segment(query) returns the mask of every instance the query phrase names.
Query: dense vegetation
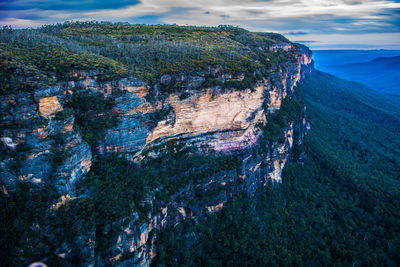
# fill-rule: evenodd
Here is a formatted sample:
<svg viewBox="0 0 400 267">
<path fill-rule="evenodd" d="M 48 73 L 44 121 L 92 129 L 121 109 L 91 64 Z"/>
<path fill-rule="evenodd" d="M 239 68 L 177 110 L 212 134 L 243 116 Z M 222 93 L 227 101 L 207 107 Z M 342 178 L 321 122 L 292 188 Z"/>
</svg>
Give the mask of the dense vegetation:
<svg viewBox="0 0 400 267">
<path fill-rule="evenodd" d="M 71 111 L 74 115 L 76 125 L 82 137 L 92 148 L 96 145 L 96 141 L 104 139 L 105 132 L 106 130 L 118 125 L 118 116 L 111 109 L 116 105 L 112 99 L 106 99 L 101 93 L 90 93 L 85 91 L 74 94 L 71 99 L 67 104 L 67 110 Z M 65 112 L 66 111 L 60 112 L 58 114 Z"/>
<path fill-rule="evenodd" d="M 53 210 L 49 208 L 59 196 L 53 187 L 46 188 L 40 192 L 32 192 L 26 183 L 21 182 L 17 186 L 15 194 L 9 197 L 0 193 L 0 203 L 3 207 L 0 212 L 2 233 L 0 243 L 3 248 L 0 255 L 5 259 L 5 265 L 12 266 L 25 263 L 23 259 L 44 259 L 52 266 L 56 264 L 67 265 L 82 264 L 86 258 L 79 249 L 74 249 L 65 262 L 53 254 L 47 254 L 63 246 L 63 242 L 72 242 L 79 236 L 98 230 L 96 248 L 97 253 L 102 253 L 102 247 L 108 241 L 102 242 L 102 230 L 106 225 L 130 215 L 134 211 L 138 212 L 140 220 L 146 220 L 148 212 L 159 212 L 158 207 L 148 205 L 145 200 L 157 188 L 161 189 L 155 195 L 157 201 L 162 201 L 192 182 L 198 181 L 221 171 L 235 169 L 239 164 L 240 158 L 234 155 L 221 156 L 216 154 L 202 155 L 194 152 L 192 148 L 185 146 L 183 142 L 179 144 L 171 140 L 158 148 L 160 155 L 156 158 L 150 157 L 138 164 L 133 164 L 120 156 L 95 158 L 92 170 L 77 190 L 82 194 L 80 198 L 70 200 L 67 205 L 61 205 L 61 208 Z"/>
<path fill-rule="evenodd" d="M 239 158 L 233 155 L 225 156 L 211 154 L 206 156 L 197 153 L 191 154 L 192 149 L 186 146 L 182 143 L 178 144 L 172 141 L 166 143 L 162 148 L 162 153 L 156 158 L 148 158 L 137 165 L 133 165 L 125 159 L 117 157 L 103 158 L 96 161 L 93 170 L 88 176 L 82 188 L 83 190 L 90 189 L 93 195 L 93 200 L 101 213 L 107 215 L 108 222 L 123 218 L 135 211 L 146 214 L 151 210 L 144 203 L 149 194 L 154 192 L 155 188 L 159 188 L 156 194 L 157 201 L 168 200 L 168 197 L 189 184 L 211 176 L 220 171 L 225 170 L 230 170 L 236 168 Z M 158 212 L 157 207 L 153 207 L 155 212 Z M 144 215 L 140 218 L 145 218 L 148 216 Z"/>
<path fill-rule="evenodd" d="M 306 162 L 293 160 L 284 170 L 282 186 L 271 187 L 254 199 L 250 199 L 245 196 L 232 203 L 220 213 L 211 215 L 202 222 L 187 221 L 168 233 L 164 234 L 158 243 L 160 252 L 154 265 L 161 263 L 171 266 L 191 266 L 195 265 L 208 266 L 266 266 L 287 265 L 308 266 L 337 265 L 396 266 L 400 260 L 398 253 L 400 246 L 400 215 L 398 211 L 400 206 L 400 156 L 399 117 L 394 107 L 386 99 L 360 84 L 345 81 L 321 72 L 317 72 L 304 81 L 297 91 L 303 91 L 312 128 L 300 149 L 307 154 Z"/>
<path fill-rule="evenodd" d="M 285 141 L 281 139 L 284 138 L 284 131 L 287 127 L 289 122 L 293 122 L 299 125 L 301 124 L 301 120 L 304 114 L 303 110 L 304 104 L 302 98 L 302 96 L 296 93 L 282 100 L 280 109 L 269 115 L 267 119 L 268 123 L 263 127 L 260 128 L 263 130 L 264 138 L 263 142 L 272 144 L 273 142 L 277 141 L 282 144 Z M 266 147 L 263 143 L 260 147 Z"/>
<path fill-rule="evenodd" d="M 51 85 L 58 81 L 73 80 L 72 71 L 77 70 L 96 70 L 99 80 L 114 79 L 120 77 L 128 76 L 128 71 L 123 65 L 116 61 L 90 52 L 73 43 L 63 41 L 63 40 L 41 33 L 37 30 L 14 30 L 6 27 L 0 30 L 0 52 L 1 64 L 0 79 L 2 83 L 1 93 L 7 93 L 19 90 L 30 90 L 41 85 Z"/>
<path fill-rule="evenodd" d="M 280 35 L 264 33 L 251 33 L 243 29 L 230 26 L 210 27 L 185 27 L 173 25 L 133 25 L 121 23 L 77 22 L 67 23 L 50 25 L 35 29 L 28 29 L 16 30 L 6 27 L 0 30 L 0 55 L 2 68 L 0 74 L 1 81 L 4 85 L 0 92 L 4 93 L 19 89 L 29 90 L 41 84 L 51 84 L 56 82 L 74 79 L 72 72 L 77 70 L 96 71 L 99 80 L 110 80 L 133 75 L 140 77 L 152 85 L 159 84 L 161 76 L 165 74 L 180 75 L 189 75 L 203 77 L 205 82 L 204 86 L 209 86 L 217 83 L 224 84 L 216 79 L 215 70 L 221 75 L 227 73 L 234 75 L 245 75 L 243 88 L 254 82 L 278 64 L 287 60 L 294 60 L 290 53 L 283 52 L 278 54 L 271 52 L 268 48 L 276 42 L 289 42 Z M 173 90 L 178 90 L 185 87 L 185 83 L 172 84 Z M 167 91 L 171 90 L 171 86 L 167 87 Z"/>
</svg>

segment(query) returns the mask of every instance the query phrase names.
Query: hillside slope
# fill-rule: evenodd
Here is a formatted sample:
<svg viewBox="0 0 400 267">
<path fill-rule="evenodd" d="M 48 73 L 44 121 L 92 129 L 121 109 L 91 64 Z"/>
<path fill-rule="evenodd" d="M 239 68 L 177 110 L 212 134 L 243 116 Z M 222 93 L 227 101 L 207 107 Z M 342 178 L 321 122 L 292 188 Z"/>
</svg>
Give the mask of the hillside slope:
<svg viewBox="0 0 400 267">
<path fill-rule="evenodd" d="M 339 76 L 345 79 L 356 81 L 364 84 L 380 92 L 396 95 L 400 95 L 400 56 L 395 57 L 391 57 L 377 58 L 371 61 L 346 65 L 338 66 L 331 71 L 331 73 Z"/>
<path fill-rule="evenodd" d="M 330 67 L 333 67 L 339 65 L 355 64 L 356 63 L 366 62 L 382 57 L 394 57 L 400 55 L 400 50 L 387 50 L 381 49 L 383 50 L 314 50 L 313 56 L 316 61 L 316 68 L 327 73 Z"/>
</svg>

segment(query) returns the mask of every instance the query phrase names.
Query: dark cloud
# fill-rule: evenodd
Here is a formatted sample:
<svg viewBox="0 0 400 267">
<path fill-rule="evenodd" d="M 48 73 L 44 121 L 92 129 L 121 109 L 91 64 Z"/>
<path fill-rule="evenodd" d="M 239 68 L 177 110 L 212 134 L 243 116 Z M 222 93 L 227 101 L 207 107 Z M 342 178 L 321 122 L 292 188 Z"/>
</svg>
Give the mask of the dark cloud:
<svg viewBox="0 0 400 267">
<path fill-rule="evenodd" d="M 252 15 L 256 15 L 263 14 L 263 12 L 254 10 L 251 10 L 247 12 Z"/>
<path fill-rule="evenodd" d="M 299 31 L 295 32 L 290 32 L 284 34 L 286 35 L 305 35 L 308 33 L 303 31 L 302 31 Z"/>
<path fill-rule="evenodd" d="M 163 24 L 162 21 L 162 19 L 163 15 L 152 15 L 150 16 L 142 16 L 134 17 L 129 20 L 131 22 L 129 23 L 138 24 Z"/>
<path fill-rule="evenodd" d="M 7 0 L 3 1 L 2 10 L 11 11 L 28 10 L 32 9 L 49 10 L 91 10 L 112 9 L 116 9 L 138 4 L 140 2 L 137 0 L 105 0 L 99 1 L 95 0 L 83 1 L 71 0 L 73 1 L 65 0 L 49 0 L 51 1 L 41 0 L 36 1 L 32 0 L 25 1 L 17 0 Z"/>
<path fill-rule="evenodd" d="M 400 30 L 400 9 L 383 9 L 381 12 L 372 14 L 375 16 L 381 17 L 385 18 L 380 20 L 381 21 L 391 25 L 392 26 L 386 28 L 390 28 L 391 31 L 399 32 Z M 388 30 L 390 30 L 389 29 L 385 29 Z"/>
<path fill-rule="evenodd" d="M 298 40 L 295 42 L 300 43 L 308 44 L 313 43 L 318 43 L 318 41 L 308 40 Z"/>
<path fill-rule="evenodd" d="M 24 13 L 19 16 L 20 19 L 31 20 L 41 20 L 47 18 L 39 13 L 34 13 L 30 12 L 28 13 Z"/>
<path fill-rule="evenodd" d="M 187 12 L 194 9 L 190 8 L 183 8 L 175 7 L 177 8 L 172 8 L 167 12 L 159 14 L 150 15 L 133 17 L 129 19 L 130 24 L 131 23 L 138 24 L 165 24 L 164 19 L 167 17 L 173 16 L 179 14 L 184 14 L 189 13 Z"/>
<path fill-rule="evenodd" d="M 392 14 L 384 14 L 389 18 L 381 19 L 360 19 L 348 17 L 339 17 L 332 15 L 317 15 L 304 17 L 290 18 L 267 19 L 261 23 L 257 22 L 249 22 L 250 27 L 263 27 L 277 31 L 283 32 L 287 35 L 292 36 L 306 35 L 311 33 L 316 34 L 332 34 L 336 33 L 347 34 L 383 33 L 395 33 L 400 31 L 400 13 L 397 18 L 392 9 Z M 287 31 L 287 29 L 292 29 L 293 31 Z M 383 15 L 379 15 L 380 18 Z"/>
</svg>

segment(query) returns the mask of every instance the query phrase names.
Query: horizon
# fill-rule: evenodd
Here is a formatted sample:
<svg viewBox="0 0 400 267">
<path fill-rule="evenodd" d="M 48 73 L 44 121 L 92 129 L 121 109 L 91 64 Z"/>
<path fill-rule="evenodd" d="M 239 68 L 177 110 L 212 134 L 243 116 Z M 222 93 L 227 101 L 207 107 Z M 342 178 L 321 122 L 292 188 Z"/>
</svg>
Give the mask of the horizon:
<svg viewBox="0 0 400 267">
<path fill-rule="evenodd" d="M 400 50 L 400 0 L 369 0 L 365 1 L 339 0 L 322 1 L 318 0 L 309 1 L 303 0 L 288 1 L 284 0 L 244 0 L 196 1 L 134 0 L 76 1 L 56 0 L 50 3 L 43 0 L 5 0 L 0 6 L 0 25 L 4 26 L 9 25 L 15 28 L 32 28 L 69 21 L 95 21 L 127 22 L 131 24 L 161 25 L 166 24 L 205 26 L 231 25 L 240 27 L 253 32 L 273 32 L 281 34 L 291 41 L 306 45 L 314 50 Z"/>
</svg>

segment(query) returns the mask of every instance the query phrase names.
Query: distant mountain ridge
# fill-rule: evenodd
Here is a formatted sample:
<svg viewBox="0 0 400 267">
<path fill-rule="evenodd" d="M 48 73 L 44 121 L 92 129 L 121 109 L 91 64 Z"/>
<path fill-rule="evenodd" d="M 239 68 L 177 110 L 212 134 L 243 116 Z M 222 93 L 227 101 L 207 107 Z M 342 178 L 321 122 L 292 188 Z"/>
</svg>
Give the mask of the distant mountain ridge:
<svg viewBox="0 0 400 267">
<path fill-rule="evenodd" d="M 359 82 L 381 92 L 392 95 L 400 95 L 400 51 L 361 51 L 345 51 L 341 52 L 335 51 L 327 52 L 329 51 L 317 51 L 315 57 L 318 68 L 322 70 L 338 76 L 342 78 L 354 81 Z M 381 57 L 371 58 L 379 54 L 382 55 Z"/>
<path fill-rule="evenodd" d="M 323 71 L 327 71 L 330 67 L 340 65 L 359 63 L 365 62 L 373 60 L 377 58 L 386 57 L 391 57 L 400 56 L 400 50 L 313 50 L 313 57 L 315 60 L 315 64 L 316 68 Z"/>
<path fill-rule="evenodd" d="M 374 89 L 385 93 L 392 94 L 400 94 L 400 55 L 395 57 L 383 57 L 372 60 L 367 62 L 343 65 L 342 66 L 338 66 L 331 72 L 334 74 L 339 75 L 343 78 L 359 82 L 369 86 Z"/>
</svg>

